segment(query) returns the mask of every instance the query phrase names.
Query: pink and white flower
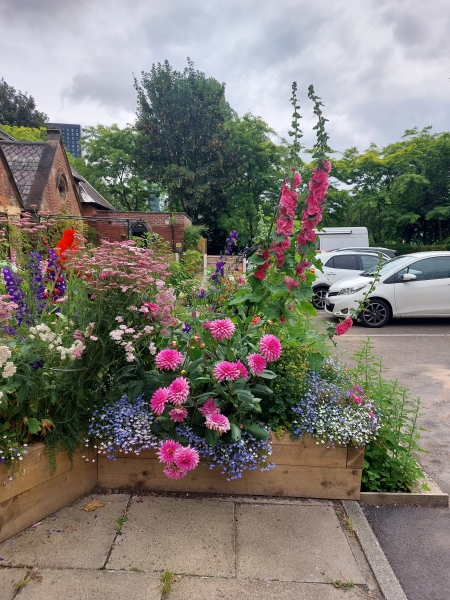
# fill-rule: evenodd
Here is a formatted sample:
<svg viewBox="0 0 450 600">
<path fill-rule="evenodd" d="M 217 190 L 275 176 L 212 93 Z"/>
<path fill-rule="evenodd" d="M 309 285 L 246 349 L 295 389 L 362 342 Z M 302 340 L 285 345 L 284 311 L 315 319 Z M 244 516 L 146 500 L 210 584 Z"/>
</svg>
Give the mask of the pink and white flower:
<svg viewBox="0 0 450 600">
<path fill-rule="evenodd" d="M 183 357 L 182 353 L 176 350 L 170 349 L 164 349 L 158 353 L 155 359 L 155 363 L 157 368 L 161 370 L 175 370 L 181 365 L 183 361 Z"/>
<path fill-rule="evenodd" d="M 216 414 L 210 414 L 206 416 L 205 424 L 207 428 L 217 431 L 220 435 L 230 430 L 230 424 L 228 418 L 222 414 L 218 413 Z"/>
<path fill-rule="evenodd" d="M 211 335 L 214 339 L 219 341 L 228 340 L 232 337 L 235 330 L 235 326 L 230 319 L 218 319 L 211 322 L 209 329 Z"/>
<path fill-rule="evenodd" d="M 178 449 L 182 448 L 181 444 L 171 439 L 169 439 L 161 443 L 159 450 L 157 454 L 159 461 L 168 464 L 172 464 L 174 461 L 174 455 Z"/>
<path fill-rule="evenodd" d="M 197 451 L 189 445 L 186 447 L 180 446 L 175 452 L 173 456 L 173 461 L 178 468 L 182 470 L 187 471 L 194 469 L 198 465 L 199 461 L 199 455 Z"/>
<path fill-rule="evenodd" d="M 159 415 L 163 413 L 165 405 L 168 400 L 168 388 L 160 388 L 155 391 L 152 397 L 150 402 L 150 406 L 153 411 L 154 412 Z"/>
<path fill-rule="evenodd" d="M 169 385 L 168 390 L 168 400 L 177 406 L 182 405 L 187 399 L 189 395 L 189 381 L 183 377 L 178 377 Z"/>
<path fill-rule="evenodd" d="M 188 414 L 188 411 L 184 408 L 173 408 L 169 413 L 170 418 L 175 422 L 181 422 L 185 420 Z"/>
<path fill-rule="evenodd" d="M 218 382 L 225 380 L 238 380 L 241 376 L 241 372 L 236 363 L 232 362 L 222 361 L 217 363 L 214 367 L 214 375 Z"/>
<path fill-rule="evenodd" d="M 187 472 L 186 470 L 183 470 L 173 464 L 169 464 L 171 465 L 166 466 L 163 471 L 166 476 L 171 479 L 177 480 L 186 476 Z"/>
<path fill-rule="evenodd" d="M 211 415 L 220 413 L 220 409 L 215 405 L 215 402 L 213 397 L 211 397 L 207 399 L 207 400 L 203 405 L 203 406 L 198 409 L 201 414 L 205 417 Z"/>
<path fill-rule="evenodd" d="M 247 360 L 249 365 L 250 372 L 254 375 L 259 376 L 263 373 L 266 367 L 266 359 L 261 355 L 257 353 L 252 354 L 247 356 Z"/>
<path fill-rule="evenodd" d="M 260 339 L 259 343 L 259 347 L 262 354 L 267 361 L 268 362 L 274 361 L 279 359 L 281 354 L 282 348 L 281 344 L 277 337 L 271 334 L 266 334 Z"/>
</svg>

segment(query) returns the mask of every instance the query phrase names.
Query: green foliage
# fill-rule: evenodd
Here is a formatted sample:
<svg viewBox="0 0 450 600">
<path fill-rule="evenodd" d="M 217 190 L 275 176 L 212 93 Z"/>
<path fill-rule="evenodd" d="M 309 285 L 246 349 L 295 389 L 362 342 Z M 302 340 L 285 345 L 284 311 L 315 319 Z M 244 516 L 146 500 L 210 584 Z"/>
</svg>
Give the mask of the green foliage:
<svg viewBox="0 0 450 600">
<path fill-rule="evenodd" d="M 304 393 L 304 386 L 305 380 L 309 367 L 308 357 L 310 349 L 299 346 L 285 347 L 279 360 L 273 365 L 272 369 L 277 376 L 271 384 L 272 394 L 262 394 L 261 407 L 263 420 L 274 430 L 281 428 L 289 428 L 290 423 L 292 418 L 291 407 L 297 405 Z"/>
<path fill-rule="evenodd" d="M 382 360 L 373 356 L 371 343 L 365 342 L 361 349 L 355 353 L 353 359 L 357 363 L 350 373 L 354 381 L 363 386 L 366 397 L 371 398 L 380 411 L 381 425 L 378 438 L 368 444 L 365 450 L 365 460 L 362 481 L 362 491 L 394 492 L 409 491 L 423 475 L 411 452 L 423 451 L 418 444 L 421 428 L 418 424 L 419 417 L 424 416 L 421 412 L 421 403 L 419 398 L 411 398 L 408 390 L 399 385 L 398 381 L 387 381 L 381 376 L 382 368 Z"/>
<path fill-rule="evenodd" d="M 406 131 L 401 141 L 380 148 L 373 144 L 364 152 L 360 153 L 354 148 L 347 149 L 339 160 L 333 162 L 333 176 L 350 187 L 348 190 L 334 190 L 334 203 L 330 204 L 324 224 L 329 225 L 364 225 L 368 227 L 371 238 L 375 245 L 396 243 L 441 244 L 450 236 L 450 185 L 448 175 L 450 167 L 450 133 L 431 134 L 431 127 L 425 127 L 420 131 L 416 128 Z"/>
<path fill-rule="evenodd" d="M 160 578 L 162 585 L 161 589 L 161 593 L 164 595 L 169 593 L 171 589 L 171 585 L 173 580 L 175 576 L 175 574 L 170 571 L 166 569 L 161 575 Z"/>
<path fill-rule="evenodd" d="M 160 256 L 173 255 L 173 251 L 170 242 L 165 241 L 159 234 L 151 232 L 146 232 L 141 236 L 132 237 L 136 243 L 137 247 L 151 249 L 153 250 L 156 256 Z"/>
<path fill-rule="evenodd" d="M 206 227 L 202 225 L 188 225 L 183 234 L 184 238 L 185 250 L 198 250 L 198 245 L 203 234 L 205 234 L 207 231 Z"/>
<path fill-rule="evenodd" d="M 111 202 L 118 210 L 137 211 L 147 211 L 152 210 L 152 204 L 159 196 L 159 189 L 154 185 L 150 185 L 138 175 L 138 161 L 136 149 L 137 131 L 131 126 L 121 129 L 114 123 L 111 127 L 100 125 L 85 128 L 80 143 L 83 153 L 83 158 L 73 161 L 75 168 Z"/>
<path fill-rule="evenodd" d="M 182 254 L 180 258 L 180 262 L 185 269 L 194 276 L 203 274 L 203 255 L 199 251 L 195 250 L 187 250 Z"/>
<path fill-rule="evenodd" d="M 45 127 L 36 128 L 36 127 L 12 126 L 4 124 L 0 126 L 3 131 L 14 138 L 19 141 L 37 141 L 35 142 L 45 141 L 47 138 L 47 131 Z"/>
<path fill-rule="evenodd" d="M 37 111 L 35 101 L 33 97 L 27 95 L 27 92 L 23 93 L 19 90 L 18 92 L 2 78 L 0 81 L 0 123 L 6 125 L 22 127 L 41 128 L 48 119 L 47 115 L 42 112 Z"/>
<path fill-rule="evenodd" d="M 141 84 L 135 79 L 138 101 L 136 128 L 139 133 L 137 148 L 139 164 L 142 175 L 147 181 L 157 183 L 168 193 L 168 210 L 184 210 L 193 220 L 194 224 L 206 224 L 209 229 L 209 234 L 213 239 L 218 217 L 222 209 L 225 189 L 236 179 L 235 170 L 236 159 L 229 143 L 231 135 L 225 125 L 232 115 L 231 109 L 225 99 L 225 86 L 212 78 L 206 78 L 205 74 L 195 70 L 192 61 L 188 60 L 188 66 L 181 72 L 174 70 L 167 61 L 153 65 L 150 73 L 143 72 Z"/>
</svg>

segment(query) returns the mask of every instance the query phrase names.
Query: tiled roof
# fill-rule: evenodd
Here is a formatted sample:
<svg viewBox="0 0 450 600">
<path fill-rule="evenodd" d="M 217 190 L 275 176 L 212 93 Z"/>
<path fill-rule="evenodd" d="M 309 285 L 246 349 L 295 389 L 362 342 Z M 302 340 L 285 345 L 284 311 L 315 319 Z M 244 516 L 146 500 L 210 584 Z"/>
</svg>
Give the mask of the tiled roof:
<svg viewBox="0 0 450 600">
<path fill-rule="evenodd" d="M 0 140 L 13 141 L 15 141 L 15 138 L 8 134 L 0 127 Z"/>
<path fill-rule="evenodd" d="M 72 174 L 75 180 L 79 181 L 79 187 L 81 198 L 83 203 L 93 203 L 110 210 L 115 210 L 115 208 L 92 186 L 88 183 L 85 179 L 75 168 L 71 166 Z"/>
<path fill-rule="evenodd" d="M 45 143 L 12 142 L 0 140 L 1 146 L 25 205 L 34 181 L 41 157 L 45 147 Z"/>
</svg>

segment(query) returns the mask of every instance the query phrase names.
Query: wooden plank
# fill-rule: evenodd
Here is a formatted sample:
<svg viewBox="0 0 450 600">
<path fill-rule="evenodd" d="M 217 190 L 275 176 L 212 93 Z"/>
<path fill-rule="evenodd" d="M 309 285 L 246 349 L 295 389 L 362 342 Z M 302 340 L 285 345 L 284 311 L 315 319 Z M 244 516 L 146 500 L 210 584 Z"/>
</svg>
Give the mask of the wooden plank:
<svg viewBox="0 0 450 600">
<path fill-rule="evenodd" d="M 347 462 L 347 468 L 356 468 L 363 469 L 364 465 L 364 454 L 365 448 L 363 447 L 356 448 L 352 447 L 348 447 Z"/>
<path fill-rule="evenodd" d="M 361 469 L 353 469 L 288 465 L 279 465 L 269 472 L 253 471 L 246 471 L 241 479 L 230 481 L 216 469 L 200 466 L 180 480 L 171 480 L 164 475 L 163 466 L 157 459 L 145 458 L 138 460 L 131 458 L 119 458 L 115 461 L 111 461 L 104 457 L 100 457 L 98 463 L 98 482 L 101 487 L 124 488 L 128 487 L 158 491 L 167 491 L 238 494 L 298 497 L 348 499 L 359 499 L 361 475 Z"/>
<path fill-rule="evenodd" d="M 12 473 L 8 471 L 4 465 L 0 465 L 0 503 L 10 498 L 19 494 L 71 469 L 71 463 L 66 453 L 62 451 L 57 453 L 56 460 L 56 472 L 51 476 L 48 467 L 48 458 L 45 452 L 45 447 L 43 443 L 37 444 L 33 444 L 28 447 L 28 453 L 20 463 L 18 470 Z M 73 464 L 75 468 L 85 462 L 81 455 L 85 454 L 92 460 L 96 456 L 88 453 L 86 448 L 86 452 L 77 452 L 74 456 Z M 8 481 L 11 476 L 13 481 Z"/>
<path fill-rule="evenodd" d="M 347 448 L 342 446 L 334 448 L 326 448 L 326 446 L 321 444 L 317 444 L 315 439 L 310 436 L 304 436 L 297 440 L 291 440 L 287 433 L 281 440 L 273 434 L 271 435 L 273 452 L 269 458 L 269 462 L 274 462 L 281 465 L 322 466 L 326 467 L 346 468 L 347 464 Z M 142 451 L 138 456 L 133 453 L 117 453 L 117 458 L 142 459 L 152 459 L 156 458 L 155 451 Z M 359 468 L 356 464 L 354 468 Z"/>
<path fill-rule="evenodd" d="M 0 543 L 6 539 L 48 516 L 86 494 L 90 493 L 97 486 L 97 463 L 83 462 L 77 466 L 58 475 L 22 493 L 0 503 Z"/>
</svg>

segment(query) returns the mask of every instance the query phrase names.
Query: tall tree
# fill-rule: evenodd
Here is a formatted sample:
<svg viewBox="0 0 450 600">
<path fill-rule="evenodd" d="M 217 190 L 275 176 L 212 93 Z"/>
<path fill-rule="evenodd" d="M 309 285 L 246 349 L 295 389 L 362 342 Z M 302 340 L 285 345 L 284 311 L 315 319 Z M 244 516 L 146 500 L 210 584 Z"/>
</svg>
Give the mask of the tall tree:
<svg viewBox="0 0 450 600">
<path fill-rule="evenodd" d="M 3 124 L 12 126 L 38 128 L 42 127 L 48 119 L 47 115 L 36 110 L 36 104 L 33 97 L 19 91 L 18 92 L 2 78 L 0 81 L 0 124 Z"/>
<path fill-rule="evenodd" d="M 158 187 L 149 185 L 138 173 L 136 154 L 136 144 L 137 132 L 133 127 L 129 126 L 122 129 L 115 124 L 111 126 L 99 125 L 85 128 L 80 142 L 83 153 L 82 159 L 72 159 L 72 163 L 89 182 L 109 201 L 118 209 L 129 211 L 144 211 L 151 210 L 154 201 L 159 195 Z"/>
<path fill-rule="evenodd" d="M 225 85 L 195 69 L 193 63 L 188 58 L 188 66 L 181 72 L 174 70 L 167 61 L 153 65 L 149 73 L 143 72 L 141 84 L 135 79 L 138 101 L 136 128 L 140 134 L 138 145 L 141 172 L 148 181 L 160 184 L 168 193 L 168 209 L 173 210 L 183 210 L 193 219 L 194 223 L 208 225 L 210 237 L 217 226 L 217 217 L 223 208 L 226 188 L 236 179 L 236 157 L 230 142 L 231 134 L 226 125 L 233 113 L 225 98 Z"/>
</svg>

